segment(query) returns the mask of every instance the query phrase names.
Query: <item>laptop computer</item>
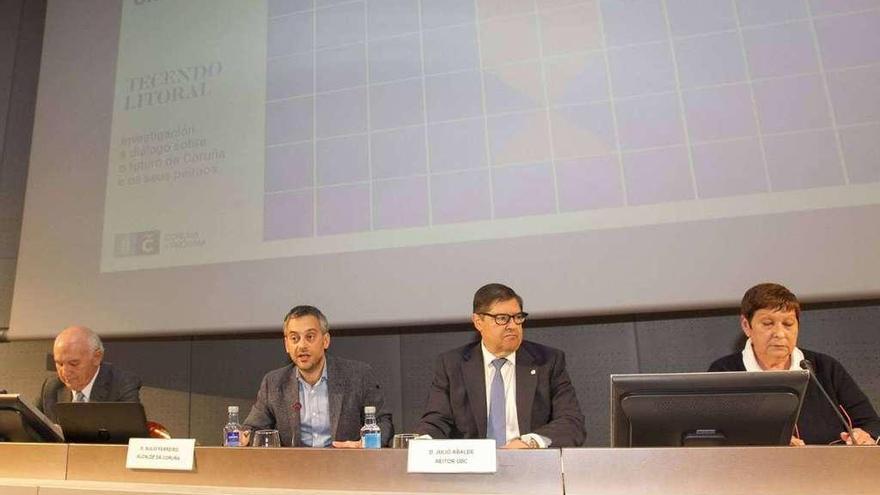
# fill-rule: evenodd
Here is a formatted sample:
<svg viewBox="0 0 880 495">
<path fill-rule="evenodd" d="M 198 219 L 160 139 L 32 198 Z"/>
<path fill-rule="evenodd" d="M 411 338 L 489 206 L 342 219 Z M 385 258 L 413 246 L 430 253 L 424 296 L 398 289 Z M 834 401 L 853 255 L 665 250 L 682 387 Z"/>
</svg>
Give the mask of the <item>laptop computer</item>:
<svg viewBox="0 0 880 495">
<path fill-rule="evenodd" d="M 55 408 L 58 421 L 62 428 L 66 442 L 73 443 L 126 444 L 130 438 L 145 438 L 149 437 L 143 405 L 137 402 L 87 402 L 85 403 L 58 403 Z"/>
<path fill-rule="evenodd" d="M 17 442 L 64 442 L 60 428 L 52 423 L 44 414 L 24 400 L 19 394 L 7 394 L 4 392 L 0 394 L 0 442 L 6 441 Z"/>
</svg>

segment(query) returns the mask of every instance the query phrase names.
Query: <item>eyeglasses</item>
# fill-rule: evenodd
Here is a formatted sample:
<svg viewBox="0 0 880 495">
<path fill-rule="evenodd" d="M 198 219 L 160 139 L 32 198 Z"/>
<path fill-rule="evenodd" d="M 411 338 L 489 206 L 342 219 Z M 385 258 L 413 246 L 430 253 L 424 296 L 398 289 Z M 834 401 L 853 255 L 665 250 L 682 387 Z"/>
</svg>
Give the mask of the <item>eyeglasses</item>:
<svg viewBox="0 0 880 495">
<path fill-rule="evenodd" d="M 492 317 L 497 325 L 506 325 L 510 322 L 511 318 L 515 324 L 520 325 L 525 321 L 529 314 L 525 312 L 521 312 L 516 314 L 502 314 L 480 313 L 476 313 L 479 315 Z"/>
</svg>

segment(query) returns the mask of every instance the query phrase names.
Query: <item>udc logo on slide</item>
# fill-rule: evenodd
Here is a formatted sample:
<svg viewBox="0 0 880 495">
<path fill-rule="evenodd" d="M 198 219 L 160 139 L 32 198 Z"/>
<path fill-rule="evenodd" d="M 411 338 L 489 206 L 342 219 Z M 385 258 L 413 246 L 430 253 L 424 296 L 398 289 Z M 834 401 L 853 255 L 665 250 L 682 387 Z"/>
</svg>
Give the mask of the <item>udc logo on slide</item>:
<svg viewBox="0 0 880 495">
<path fill-rule="evenodd" d="M 140 256 L 143 255 L 154 255 L 160 253 L 160 239 L 161 231 L 156 230 L 147 231 L 117 234 L 115 235 L 114 252 L 114 257 Z"/>
</svg>

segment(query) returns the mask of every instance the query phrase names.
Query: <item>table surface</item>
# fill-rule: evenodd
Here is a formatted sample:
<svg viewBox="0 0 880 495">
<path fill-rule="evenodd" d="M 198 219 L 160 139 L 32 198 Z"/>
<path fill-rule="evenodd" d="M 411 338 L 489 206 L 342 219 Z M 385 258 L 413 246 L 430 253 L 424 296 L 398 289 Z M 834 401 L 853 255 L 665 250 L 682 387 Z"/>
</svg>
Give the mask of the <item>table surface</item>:
<svg viewBox="0 0 880 495">
<path fill-rule="evenodd" d="M 275 449 L 196 447 L 194 472 L 126 470 L 125 466 L 126 446 L 0 443 L 0 493 L 14 495 L 202 494 L 207 493 L 249 494 L 417 494 L 604 494 L 695 494 L 751 495 L 755 493 L 788 494 L 880 494 L 880 447 L 817 447 L 644 448 L 620 449 L 601 448 L 498 451 L 498 472 L 493 474 L 410 474 L 406 472 L 406 450 Z"/>
</svg>

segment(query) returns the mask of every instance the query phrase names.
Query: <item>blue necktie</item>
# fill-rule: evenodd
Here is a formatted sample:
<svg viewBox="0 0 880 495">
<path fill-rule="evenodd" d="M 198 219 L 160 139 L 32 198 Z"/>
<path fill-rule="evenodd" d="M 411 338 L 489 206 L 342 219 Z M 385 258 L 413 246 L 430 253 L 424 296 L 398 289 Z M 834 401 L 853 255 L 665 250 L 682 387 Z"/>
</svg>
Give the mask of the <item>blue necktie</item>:
<svg viewBox="0 0 880 495">
<path fill-rule="evenodd" d="M 490 390 L 489 421 L 487 427 L 487 438 L 495 438 L 497 447 L 503 447 L 506 443 L 506 406 L 504 380 L 501 373 L 501 368 L 508 361 L 503 358 L 499 358 L 492 361 L 492 365 L 496 368 L 496 372 L 492 381 Z"/>
</svg>

